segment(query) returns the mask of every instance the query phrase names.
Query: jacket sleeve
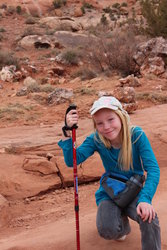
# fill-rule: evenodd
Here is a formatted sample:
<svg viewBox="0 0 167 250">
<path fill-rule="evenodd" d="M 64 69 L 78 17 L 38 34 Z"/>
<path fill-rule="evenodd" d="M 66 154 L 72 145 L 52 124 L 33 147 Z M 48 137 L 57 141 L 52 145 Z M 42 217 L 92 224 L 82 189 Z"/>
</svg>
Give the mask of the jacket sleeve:
<svg viewBox="0 0 167 250">
<path fill-rule="evenodd" d="M 94 153 L 96 150 L 96 148 L 94 140 L 94 134 L 91 134 L 93 135 L 88 136 L 82 144 L 78 147 L 76 149 L 77 165 L 78 165 L 83 162 L 89 157 L 94 154 Z M 72 167 L 73 165 L 73 151 L 72 140 L 71 138 L 69 139 L 64 141 L 60 140 L 58 143 L 59 147 L 62 148 L 65 162 L 68 167 Z"/>
<path fill-rule="evenodd" d="M 144 186 L 139 194 L 139 198 L 138 203 L 142 202 L 146 202 L 150 204 L 151 204 L 152 200 L 157 188 L 159 182 L 160 176 L 160 170 L 155 156 L 149 141 L 146 135 L 142 129 L 138 129 L 140 130 L 137 132 L 138 135 L 136 139 L 136 143 L 137 149 L 140 155 L 141 163 L 145 172 L 147 173 L 146 180 Z"/>
</svg>

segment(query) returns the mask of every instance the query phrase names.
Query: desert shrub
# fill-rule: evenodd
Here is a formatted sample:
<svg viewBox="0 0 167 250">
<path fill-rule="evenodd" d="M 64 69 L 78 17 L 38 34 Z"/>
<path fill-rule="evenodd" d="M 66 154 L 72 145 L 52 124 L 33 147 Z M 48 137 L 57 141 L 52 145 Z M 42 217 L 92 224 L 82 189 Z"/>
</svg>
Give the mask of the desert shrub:
<svg viewBox="0 0 167 250">
<path fill-rule="evenodd" d="M 114 14 L 115 13 L 110 12 L 109 15 L 111 21 L 116 21 L 117 19 Z"/>
<path fill-rule="evenodd" d="M 3 35 L 1 33 L 0 35 L 0 41 L 4 40 L 3 39 Z"/>
<path fill-rule="evenodd" d="M 105 32 L 101 34 L 96 41 L 89 41 L 87 48 L 89 59 L 90 60 L 92 65 L 99 71 L 103 72 L 108 71 L 116 71 L 122 75 L 123 76 L 130 75 L 128 74 L 136 73 L 136 66 L 133 57 L 137 45 L 139 41 L 138 40 L 133 31 L 127 29 L 126 31 L 120 30 L 122 29 L 118 29 L 114 31 L 113 31 L 109 37 Z"/>
<path fill-rule="evenodd" d="M 2 27 L 0 27 L 0 32 L 6 32 L 6 30 Z"/>
<path fill-rule="evenodd" d="M 23 32 L 22 37 L 28 36 L 31 35 L 42 35 L 42 32 L 33 28 L 34 27 L 29 27 L 25 28 L 25 30 Z"/>
<path fill-rule="evenodd" d="M 94 78 L 97 77 L 96 73 L 92 70 L 88 68 L 84 67 L 81 68 L 74 72 L 72 76 L 73 78 L 78 77 L 82 78 L 80 79 L 83 80 L 89 80 Z"/>
<path fill-rule="evenodd" d="M 112 6 L 113 8 L 120 9 L 121 5 L 118 3 L 114 3 Z"/>
<path fill-rule="evenodd" d="M 51 85 L 49 84 L 45 84 L 41 86 L 40 84 L 36 83 L 32 83 L 28 85 L 27 88 L 27 92 L 30 93 L 37 93 L 44 92 L 48 93 L 52 92 L 55 88 Z M 42 81 L 40 80 L 39 80 L 40 82 Z"/>
<path fill-rule="evenodd" d="M 94 8 L 92 4 L 89 3 L 84 1 L 81 7 L 81 10 L 84 15 L 86 11 L 84 10 L 87 9 L 93 9 Z"/>
<path fill-rule="evenodd" d="M 39 93 L 37 92 L 41 92 L 41 86 L 37 83 L 31 83 L 33 84 L 29 84 L 27 87 L 27 92 L 33 93 L 35 92 Z"/>
<path fill-rule="evenodd" d="M 4 51 L 0 51 L 0 69 L 3 69 L 1 68 L 7 65 L 9 66 L 10 65 L 15 65 L 18 70 L 20 66 L 19 65 L 19 59 L 17 58 L 11 53 Z"/>
<path fill-rule="evenodd" d="M 49 93 L 55 90 L 55 89 L 52 85 L 48 84 L 45 84 L 45 85 L 41 87 L 41 91 L 44 92 Z"/>
<path fill-rule="evenodd" d="M 35 24 L 37 22 L 35 18 L 31 16 L 30 16 L 26 19 L 25 23 L 28 24 Z"/>
<path fill-rule="evenodd" d="M 83 87 L 77 91 L 82 95 L 93 95 L 95 92 L 96 91 L 92 88 Z"/>
<path fill-rule="evenodd" d="M 154 103 L 158 103 L 163 104 L 167 103 L 167 95 L 165 95 L 162 93 L 156 93 L 145 92 L 141 93 L 137 93 L 136 95 L 136 99 L 139 100 L 145 100 L 149 101 L 148 100 Z"/>
<path fill-rule="evenodd" d="M 165 0 L 158 1 L 142 0 L 141 3 L 142 10 L 142 14 L 146 20 L 147 24 L 147 25 L 144 30 L 145 30 L 145 32 L 153 37 L 159 36 L 163 36 L 165 39 L 167 36 L 167 24 L 166 26 L 167 20 L 167 1 Z"/>
<path fill-rule="evenodd" d="M 55 9 L 61 8 L 63 6 L 61 5 L 66 5 L 67 1 L 65 0 L 53 0 L 53 5 Z"/>
<path fill-rule="evenodd" d="M 83 7 L 88 9 L 92 9 L 93 7 L 93 5 L 89 3 L 84 1 L 83 3 Z"/>
<path fill-rule="evenodd" d="M 25 114 L 25 111 L 28 111 L 33 109 L 33 107 L 31 106 L 25 106 L 19 103 L 14 103 L 16 104 L 9 104 L 5 107 L 0 107 L 0 119 L 4 119 L 9 121 L 13 121 L 18 119 L 21 116 Z"/>
<path fill-rule="evenodd" d="M 67 64 L 72 65 L 77 65 L 79 60 L 79 56 L 77 52 L 74 50 L 69 50 L 71 49 L 64 51 L 61 56 L 63 61 Z"/>
<path fill-rule="evenodd" d="M 7 12 L 10 14 L 14 14 L 16 10 L 14 6 L 8 6 L 7 8 Z"/>
<path fill-rule="evenodd" d="M 127 7 L 129 5 L 125 2 L 124 2 L 120 5 L 123 7 Z"/>
<path fill-rule="evenodd" d="M 16 10 L 17 14 L 21 14 L 22 10 L 21 6 L 19 4 L 17 7 L 16 5 Z"/>
<path fill-rule="evenodd" d="M 6 4 L 2 4 L 0 7 L 0 9 L 7 9 L 7 5 Z"/>
<path fill-rule="evenodd" d="M 109 6 L 105 8 L 103 8 L 104 13 L 105 12 L 106 13 L 110 13 L 111 11 L 111 7 Z"/>
<path fill-rule="evenodd" d="M 85 13 L 85 9 L 82 5 L 81 7 L 81 10 L 84 15 Z"/>
<path fill-rule="evenodd" d="M 105 15 L 106 14 L 102 14 L 102 16 L 100 20 L 100 23 L 103 25 L 108 25 L 108 21 Z"/>
</svg>

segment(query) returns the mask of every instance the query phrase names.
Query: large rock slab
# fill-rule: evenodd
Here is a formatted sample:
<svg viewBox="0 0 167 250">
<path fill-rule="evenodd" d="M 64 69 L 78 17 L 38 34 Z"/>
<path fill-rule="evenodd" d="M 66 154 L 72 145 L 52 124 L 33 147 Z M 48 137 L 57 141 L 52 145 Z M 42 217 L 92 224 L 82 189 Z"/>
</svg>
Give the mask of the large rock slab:
<svg viewBox="0 0 167 250">
<path fill-rule="evenodd" d="M 37 172 L 36 167 L 34 163 L 34 169 L 23 169 L 23 164 L 27 156 L 15 154 L 16 155 L 10 154 L 5 154 L 7 153 L 3 154 L 0 154 L 0 186 L 1 194 L 9 200 L 18 199 L 34 196 L 41 193 L 42 192 L 47 192 L 51 189 L 56 189 L 61 187 L 61 181 L 57 173 L 56 172 L 51 174 L 46 174 L 48 172 L 44 171 L 44 165 L 43 167 L 43 171 L 45 174 L 42 174 L 39 170 L 39 168 Z M 28 157 L 31 158 L 31 156 Z M 42 168 L 42 166 L 39 167 Z M 55 168 L 56 170 L 56 165 Z"/>
<path fill-rule="evenodd" d="M 63 157 L 63 153 L 57 144 L 61 137 L 61 130 L 62 124 L 55 124 L 48 126 L 24 126 L 12 128 L 1 128 L 0 131 L 0 186 L 1 194 L 7 198 L 12 199 L 29 197 L 47 192 L 50 190 L 62 188 L 68 186 L 73 186 L 73 169 L 66 167 Z M 166 154 L 167 146 L 167 104 L 164 104 L 141 110 L 137 110 L 135 113 L 130 115 L 132 124 L 141 126 L 146 133 L 150 141 L 158 161 L 160 168 L 166 167 L 167 158 Z M 95 154 L 81 165 L 78 166 L 78 177 L 79 183 L 85 183 L 98 180 L 104 171 L 99 155 Z M 82 143 L 86 136 L 93 132 L 93 125 L 92 120 L 87 118 L 79 121 L 79 127 L 77 131 L 77 144 Z M 28 163 L 26 159 L 29 159 L 29 165 Z M 51 157 L 47 158 L 50 153 Z"/>
</svg>

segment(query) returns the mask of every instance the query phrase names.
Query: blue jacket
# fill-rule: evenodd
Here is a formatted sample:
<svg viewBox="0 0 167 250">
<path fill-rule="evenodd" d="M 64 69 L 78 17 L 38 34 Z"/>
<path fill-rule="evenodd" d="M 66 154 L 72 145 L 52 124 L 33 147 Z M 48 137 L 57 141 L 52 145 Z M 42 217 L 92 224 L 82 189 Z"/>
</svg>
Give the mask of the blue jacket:
<svg viewBox="0 0 167 250">
<path fill-rule="evenodd" d="M 160 170 L 156 159 L 152 149 L 149 141 L 146 135 L 143 130 L 139 127 L 134 127 L 131 138 L 132 142 L 133 165 L 133 169 L 127 171 L 123 171 L 119 168 L 118 163 L 118 157 L 120 149 L 116 149 L 112 147 L 109 149 L 105 147 L 103 143 L 100 143 L 94 138 L 95 134 L 93 133 L 85 139 L 85 141 L 76 149 L 77 161 L 77 166 L 84 161 L 89 157 L 95 153 L 93 152 L 98 152 L 100 156 L 104 166 L 105 172 L 109 172 L 120 173 L 124 175 L 129 178 L 134 174 L 138 174 L 142 175 L 145 171 L 147 173 L 147 177 L 144 186 L 138 195 L 139 197 L 138 203 L 141 202 L 146 202 L 150 204 L 155 193 L 159 182 L 160 174 Z M 73 166 L 73 157 L 72 138 L 63 141 L 61 140 L 57 143 L 63 150 L 64 157 L 66 165 L 70 167 Z M 97 206 L 103 200 L 110 198 L 105 192 L 102 186 L 96 191 L 95 195 Z"/>
</svg>

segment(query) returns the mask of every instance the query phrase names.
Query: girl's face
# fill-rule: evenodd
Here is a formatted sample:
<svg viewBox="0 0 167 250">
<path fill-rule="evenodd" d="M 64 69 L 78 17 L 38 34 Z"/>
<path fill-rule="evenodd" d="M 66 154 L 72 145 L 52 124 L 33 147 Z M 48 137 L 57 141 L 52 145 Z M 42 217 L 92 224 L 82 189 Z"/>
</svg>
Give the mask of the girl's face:
<svg viewBox="0 0 167 250">
<path fill-rule="evenodd" d="M 119 145 L 120 147 L 121 142 L 120 137 L 120 133 L 122 126 L 121 120 L 117 114 L 113 111 L 109 109 L 105 108 L 103 108 L 95 113 L 93 117 L 94 119 L 97 131 L 104 137 L 110 140 L 112 145 Z"/>
</svg>

